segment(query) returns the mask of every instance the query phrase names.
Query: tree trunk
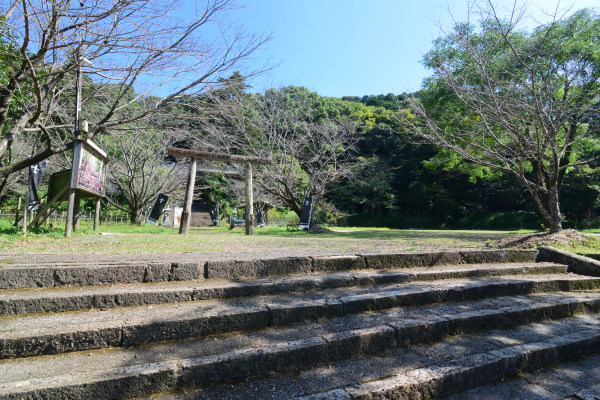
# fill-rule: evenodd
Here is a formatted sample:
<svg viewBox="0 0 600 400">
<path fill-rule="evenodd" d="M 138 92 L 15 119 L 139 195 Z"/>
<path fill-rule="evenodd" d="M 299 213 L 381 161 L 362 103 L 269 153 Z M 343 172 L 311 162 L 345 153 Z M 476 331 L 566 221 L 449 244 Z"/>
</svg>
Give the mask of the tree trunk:
<svg viewBox="0 0 600 400">
<path fill-rule="evenodd" d="M 547 203 L 550 216 L 549 226 L 547 226 L 550 230 L 551 233 L 561 232 L 562 228 L 562 217 L 560 209 L 559 200 L 559 191 L 557 186 L 553 186 L 549 191 Z"/>
<path fill-rule="evenodd" d="M 0 197 L 4 195 L 4 191 L 7 186 L 8 182 L 8 177 L 7 177 L 3 179 L 2 180 L 0 183 Z"/>
<path fill-rule="evenodd" d="M 549 188 L 547 196 L 536 196 L 533 192 L 531 194 L 540 214 L 544 227 L 549 229 L 550 233 L 556 233 L 562 231 L 562 215 L 560 210 L 559 195 L 559 190 L 557 186 L 553 186 Z"/>
<path fill-rule="evenodd" d="M 141 207 L 132 207 L 130 213 L 130 223 L 132 224 L 136 224 L 140 225 L 141 223 L 141 211 L 142 211 Z"/>
<path fill-rule="evenodd" d="M 301 216 L 301 212 L 302 208 L 301 207 L 295 200 L 296 199 L 287 199 L 287 203 L 290 209 L 297 214 L 298 218 L 302 217 Z"/>
</svg>

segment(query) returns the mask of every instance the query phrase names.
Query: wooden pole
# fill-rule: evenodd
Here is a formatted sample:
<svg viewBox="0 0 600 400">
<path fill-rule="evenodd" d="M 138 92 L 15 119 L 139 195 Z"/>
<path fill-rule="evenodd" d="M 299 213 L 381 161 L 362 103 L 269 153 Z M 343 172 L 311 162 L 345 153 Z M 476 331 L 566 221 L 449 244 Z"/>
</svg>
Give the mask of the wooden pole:
<svg viewBox="0 0 600 400">
<path fill-rule="evenodd" d="M 23 218 L 22 232 L 23 236 L 26 236 L 27 232 L 28 211 L 29 196 L 29 192 L 26 192 L 24 205 Z"/>
<path fill-rule="evenodd" d="M 254 235 L 254 226 L 253 203 L 253 196 L 252 173 L 252 165 L 250 162 L 246 162 L 245 167 L 245 180 L 246 202 L 246 210 L 245 221 L 246 235 Z"/>
<path fill-rule="evenodd" d="M 38 212 L 38 214 L 35 219 L 32 220 L 30 224 L 32 226 L 36 226 L 37 228 L 39 219 L 43 217 L 48 214 L 48 212 L 52 207 L 62 196 L 67 190 L 69 188 L 66 186 L 58 192 L 46 205 L 45 207 Z"/>
<path fill-rule="evenodd" d="M 168 147 L 168 154 L 170 155 L 182 157 L 199 159 L 212 161 L 216 161 L 236 163 L 245 163 L 249 162 L 253 164 L 266 165 L 271 163 L 270 159 L 262 157 L 245 156 L 222 153 L 207 152 L 173 147 Z"/>
<path fill-rule="evenodd" d="M 78 231 L 80 227 L 81 213 L 81 196 L 79 191 L 75 191 L 75 197 L 73 211 L 73 230 L 74 232 Z"/>
<path fill-rule="evenodd" d="M 75 199 L 75 195 L 76 189 L 69 189 L 68 198 L 68 206 L 66 219 L 65 230 L 65 237 L 70 237 L 72 232 L 73 222 L 73 218 Z"/>
<path fill-rule="evenodd" d="M 179 234 L 188 234 L 190 224 L 191 216 L 191 208 L 194 190 L 196 171 L 197 160 L 194 158 L 190 158 L 190 163 L 187 182 L 185 197 L 184 202 L 184 209 L 182 213 L 181 221 L 179 229 Z"/>
<path fill-rule="evenodd" d="M 42 207 L 44 203 L 44 199 L 40 199 L 40 205 L 37 214 L 36 213 L 36 218 L 41 219 L 40 217 L 43 217 L 41 225 L 47 226 L 48 222 L 48 215 L 46 215 L 42 214 L 42 210 L 46 207 Z"/>
<path fill-rule="evenodd" d="M 95 209 L 94 220 L 94 231 L 97 231 L 99 226 L 100 218 L 100 211 L 101 199 L 102 198 L 98 197 L 96 199 Z"/>
<path fill-rule="evenodd" d="M 20 211 L 21 207 L 22 199 L 20 196 L 18 199 L 18 204 L 15 213 L 15 221 L 14 226 L 18 226 L 19 219 L 20 215 Z"/>
<path fill-rule="evenodd" d="M 252 178 L 252 164 L 263 165 L 271 164 L 271 160 L 267 158 L 247 156 L 235 155 L 223 153 L 216 153 L 169 147 L 168 154 L 173 156 L 186 157 L 191 160 L 185 199 L 184 211 L 182 213 L 179 234 L 188 234 L 188 232 L 191 216 L 191 205 L 196 169 L 196 159 L 226 162 L 241 164 L 245 164 L 245 168 L 244 172 L 246 180 L 246 235 L 254 235 L 253 195 Z M 224 173 L 237 173 L 242 171 L 230 168 L 218 168 L 219 172 Z M 203 170 L 214 170 L 215 168 L 204 166 L 199 166 Z"/>
</svg>

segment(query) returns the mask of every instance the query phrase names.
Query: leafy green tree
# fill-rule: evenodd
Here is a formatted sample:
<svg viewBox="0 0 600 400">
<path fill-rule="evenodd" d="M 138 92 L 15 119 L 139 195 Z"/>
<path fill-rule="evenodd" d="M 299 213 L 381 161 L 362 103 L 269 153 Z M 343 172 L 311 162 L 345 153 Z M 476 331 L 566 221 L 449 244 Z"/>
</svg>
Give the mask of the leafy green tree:
<svg viewBox="0 0 600 400">
<path fill-rule="evenodd" d="M 368 210 L 372 215 L 376 213 L 381 215 L 383 210 L 387 211 L 392 210 L 395 206 L 396 195 L 391 185 L 393 178 L 393 173 L 389 166 L 376 157 L 368 158 L 359 157 L 357 161 L 352 167 L 350 171 L 349 176 L 332 190 L 330 197 L 337 206 L 345 210 L 349 210 L 358 211 L 364 215 Z"/>
<path fill-rule="evenodd" d="M 229 92 L 226 97 L 217 93 L 198 105 L 200 118 L 203 124 L 203 132 L 197 137 L 195 146 L 240 154 L 248 154 L 271 158 L 274 163 L 261 167 L 256 177 L 257 186 L 273 201 L 279 202 L 300 216 L 304 196 L 314 194 L 320 199 L 324 199 L 330 185 L 344 176 L 353 160 L 356 124 L 349 116 L 356 109 L 356 105 L 339 99 L 322 97 L 301 87 L 290 86 L 279 90 L 271 89 L 262 94 L 249 94 L 239 90 L 235 93 Z"/>
<path fill-rule="evenodd" d="M 479 26 L 463 23 L 457 24 L 451 32 L 435 41 L 433 49 L 425 56 L 425 65 L 434 71 L 420 97 L 413 96 L 409 100 L 414 117 L 405 117 L 402 123 L 416 134 L 459 155 L 462 159 L 494 171 L 514 176 L 529 193 L 546 228 L 555 233 L 563 228 L 559 197 L 565 174 L 574 167 L 589 162 L 581 156 L 600 144 L 589 128 L 588 120 L 599 112 L 600 80 L 600 18 L 592 10 L 582 10 L 567 18 L 558 18 L 531 31 L 521 29 L 523 13 L 516 12 L 508 19 L 502 19 L 490 1 L 479 8 Z"/>
</svg>

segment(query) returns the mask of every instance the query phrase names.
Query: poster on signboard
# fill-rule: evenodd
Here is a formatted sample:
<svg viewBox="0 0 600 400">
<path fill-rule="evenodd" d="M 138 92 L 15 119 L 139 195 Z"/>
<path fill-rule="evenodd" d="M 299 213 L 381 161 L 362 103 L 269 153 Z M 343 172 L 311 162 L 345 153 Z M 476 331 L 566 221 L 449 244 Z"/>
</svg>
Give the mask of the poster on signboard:
<svg viewBox="0 0 600 400">
<path fill-rule="evenodd" d="M 82 151 L 81 162 L 78 169 L 77 188 L 81 189 L 101 195 L 104 194 L 105 170 L 105 165 L 104 161 L 91 152 L 83 145 Z"/>
<path fill-rule="evenodd" d="M 175 227 L 179 227 L 181 223 L 181 219 L 183 211 L 183 207 L 174 207 L 173 214 L 173 226 Z"/>
<path fill-rule="evenodd" d="M 106 165 L 108 161 L 106 153 L 91 141 L 87 140 L 76 139 L 74 149 L 73 165 L 71 179 L 71 188 L 80 190 L 96 196 L 104 196 L 105 192 L 105 185 Z"/>
</svg>

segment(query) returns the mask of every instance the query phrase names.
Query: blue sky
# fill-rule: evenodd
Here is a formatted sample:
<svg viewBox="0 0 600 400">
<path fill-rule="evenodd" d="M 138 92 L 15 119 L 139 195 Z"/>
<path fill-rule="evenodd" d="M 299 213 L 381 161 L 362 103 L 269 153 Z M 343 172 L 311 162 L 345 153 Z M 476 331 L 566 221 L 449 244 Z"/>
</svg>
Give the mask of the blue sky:
<svg viewBox="0 0 600 400">
<path fill-rule="evenodd" d="M 291 85 L 304 86 L 325 96 L 364 95 L 410 92 L 419 89 L 422 81 L 429 74 L 420 63 L 422 56 L 431 46 L 432 40 L 440 35 L 435 21 L 439 21 L 444 26 L 451 26 L 451 21 L 445 9 L 450 9 L 457 20 L 466 19 L 466 0 L 449 0 L 439 1 L 373 0 L 369 2 L 356 0 L 246 0 L 245 7 L 232 12 L 231 19 L 245 26 L 249 32 L 272 32 L 272 39 L 263 51 L 255 55 L 254 65 L 259 66 L 269 61 L 280 66 L 252 81 L 253 91 L 262 91 L 269 88 Z M 550 10 L 556 8 L 556 0 L 532 0 L 529 9 L 538 18 L 544 18 L 539 9 Z M 570 8 L 574 11 L 580 8 L 597 6 L 597 0 L 571 0 L 560 2 L 560 9 Z M 500 0 L 495 2 L 501 6 L 513 5 L 511 0 Z"/>
</svg>

